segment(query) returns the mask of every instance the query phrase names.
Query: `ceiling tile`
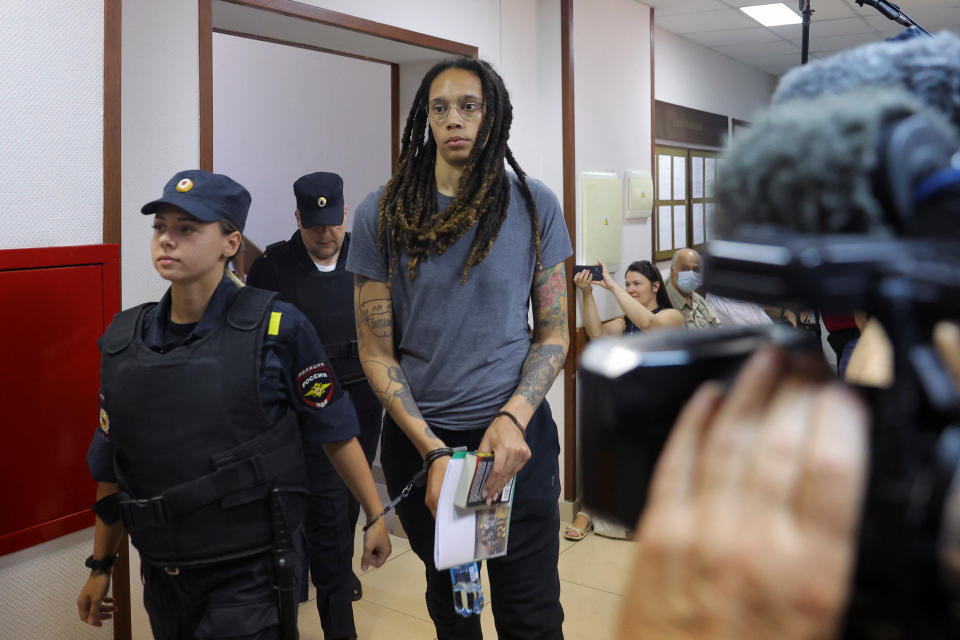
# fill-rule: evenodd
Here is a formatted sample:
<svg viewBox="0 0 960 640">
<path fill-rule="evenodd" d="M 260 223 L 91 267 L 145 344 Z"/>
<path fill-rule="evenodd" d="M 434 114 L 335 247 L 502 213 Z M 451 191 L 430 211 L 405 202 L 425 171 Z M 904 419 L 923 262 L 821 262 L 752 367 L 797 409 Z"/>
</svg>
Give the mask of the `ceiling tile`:
<svg viewBox="0 0 960 640">
<path fill-rule="evenodd" d="M 867 15 L 871 12 L 876 12 L 877 10 L 870 7 L 862 7 L 856 4 L 854 0 L 841 0 L 835 3 L 832 1 L 825 3 L 821 1 L 817 1 L 817 6 L 814 7 L 817 11 L 820 17 L 827 17 L 825 11 L 833 11 L 821 6 L 825 4 L 836 5 L 838 9 L 841 4 L 846 11 L 846 15 L 860 16 Z M 937 0 L 942 2 L 943 0 Z"/>
<path fill-rule="evenodd" d="M 715 46 L 714 49 L 724 54 L 734 58 L 743 57 L 755 57 L 768 56 L 782 54 L 796 54 L 798 58 L 800 49 L 798 45 L 782 40 L 774 42 L 760 43 L 744 43 L 733 45 Z"/>
<path fill-rule="evenodd" d="M 853 48 L 866 43 L 879 41 L 881 38 L 874 34 L 852 34 L 844 36 L 840 36 L 818 37 L 812 34 L 810 44 L 810 51 L 818 53 L 830 52 L 834 52 Z"/>
<path fill-rule="evenodd" d="M 821 36 L 837 36 L 866 33 L 872 33 L 876 31 L 866 21 L 859 18 L 848 18 L 832 20 L 812 20 L 810 27 L 811 37 L 815 34 Z M 779 27 L 770 27 L 772 31 L 785 38 L 798 42 L 802 40 L 802 30 L 801 25 L 788 25 Z"/>
<path fill-rule="evenodd" d="M 723 10 L 727 8 L 724 3 L 719 0 L 656 0 L 648 2 L 646 0 L 642 3 L 655 8 L 655 18 L 662 16 L 709 11 L 716 11 Z"/>
<path fill-rule="evenodd" d="M 753 66 L 792 64 L 800 64 L 800 50 L 793 52 L 762 56 L 743 56 L 740 60 L 745 64 Z"/>
<path fill-rule="evenodd" d="M 757 23 L 738 10 L 732 9 L 727 9 L 720 11 L 713 11 L 665 16 L 656 18 L 654 23 L 676 34 L 683 34 L 693 32 L 735 29 L 756 27 Z"/>
<path fill-rule="evenodd" d="M 726 45 L 742 43 L 767 42 L 777 41 L 781 39 L 777 34 L 764 27 L 757 27 L 745 29 L 732 29 L 720 31 L 709 31 L 688 33 L 685 37 L 690 40 L 709 47 L 720 45 Z"/>
</svg>

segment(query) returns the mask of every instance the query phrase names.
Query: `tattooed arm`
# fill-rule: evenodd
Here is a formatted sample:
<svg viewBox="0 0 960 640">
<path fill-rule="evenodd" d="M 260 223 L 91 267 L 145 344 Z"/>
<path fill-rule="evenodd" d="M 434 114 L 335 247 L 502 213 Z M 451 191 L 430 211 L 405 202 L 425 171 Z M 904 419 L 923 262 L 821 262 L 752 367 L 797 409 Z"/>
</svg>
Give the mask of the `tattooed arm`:
<svg viewBox="0 0 960 640">
<path fill-rule="evenodd" d="M 397 359 L 394 342 L 394 321 L 390 285 L 356 274 L 354 297 L 359 357 L 368 382 L 388 413 L 407 436 L 422 456 L 433 449 L 446 446 L 444 442 L 433 433 L 420 413 L 404 373 Z M 448 458 L 441 458 L 431 465 L 428 479 L 426 503 L 434 514 Z"/>
<path fill-rule="evenodd" d="M 567 287 L 563 262 L 536 272 L 531 293 L 534 317 L 534 338 L 522 368 L 519 387 L 503 408 L 515 416 L 523 426 L 528 423 L 563 366 L 569 344 L 567 317 Z M 492 451 L 495 455 L 494 468 L 485 485 L 485 494 L 495 495 L 523 466 L 532 454 L 519 429 L 508 417 L 499 416 L 490 424 L 479 447 L 479 451 Z"/>
</svg>

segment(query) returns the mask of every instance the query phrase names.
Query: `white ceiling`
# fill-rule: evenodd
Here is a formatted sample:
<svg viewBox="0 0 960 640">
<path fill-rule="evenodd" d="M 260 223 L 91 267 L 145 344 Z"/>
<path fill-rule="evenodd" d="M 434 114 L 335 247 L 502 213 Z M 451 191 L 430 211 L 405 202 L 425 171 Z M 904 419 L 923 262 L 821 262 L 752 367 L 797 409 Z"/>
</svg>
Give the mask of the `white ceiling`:
<svg viewBox="0 0 960 640">
<path fill-rule="evenodd" d="M 778 76 L 800 63 L 802 33 L 801 24 L 777 27 L 764 27 L 747 16 L 737 7 L 771 3 L 778 0 L 637 0 L 655 8 L 655 25 L 682 37 L 705 46 L 745 64 Z M 811 0 L 810 5 L 813 10 L 810 29 L 810 59 L 822 58 L 840 50 L 884 39 L 902 31 L 903 27 L 880 14 L 875 8 L 868 5 L 861 7 L 852 0 Z M 901 11 L 932 33 L 947 29 L 960 35 L 960 0 L 898 0 Z M 799 0 L 783 0 L 788 7 L 798 11 Z"/>
</svg>

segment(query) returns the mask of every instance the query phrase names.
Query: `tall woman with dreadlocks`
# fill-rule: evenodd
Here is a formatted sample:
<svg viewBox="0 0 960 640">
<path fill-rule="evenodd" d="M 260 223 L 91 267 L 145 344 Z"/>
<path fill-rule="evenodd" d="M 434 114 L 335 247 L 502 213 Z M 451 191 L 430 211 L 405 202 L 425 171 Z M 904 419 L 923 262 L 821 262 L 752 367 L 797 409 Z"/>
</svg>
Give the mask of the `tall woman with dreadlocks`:
<svg viewBox="0 0 960 640">
<path fill-rule="evenodd" d="M 398 513 L 412 546 L 427 567 L 427 606 L 441 640 L 481 638 L 479 617 L 462 618 L 454 612 L 449 572 L 437 572 L 433 563 L 434 519 L 440 488 L 449 459 L 442 449 L 459 446 L 495 453 L 495 464 L 484 490 L 492 498 L 516 475 L 508 554 L 488 562 L 493 611 L 499 638 L 562 638 L 557 567 L 559 515 L 558 433 L 544 396 L 560 370 L 568 348 L 564 261 L 573 253 L 556 196 L 540 182 L 526 177 L 507 145 L 513 110 L 503 81 L 487 62 L 458 57 L 435 65 L 423 78 L 408 116 L 396 170 L 388 185 L 369 195 L 357 210 L 347 268 L 356 274 L 355 302 L 360 358 L 367 377 L 387 411 L 381 441 L 381 458 L 390 495 L 399 495 L 408 480 L 430 460 L 427 484 L 399 504 Z M 532 340 L 527 319 L 531 304 L 535 321 Z"/>
</svg>

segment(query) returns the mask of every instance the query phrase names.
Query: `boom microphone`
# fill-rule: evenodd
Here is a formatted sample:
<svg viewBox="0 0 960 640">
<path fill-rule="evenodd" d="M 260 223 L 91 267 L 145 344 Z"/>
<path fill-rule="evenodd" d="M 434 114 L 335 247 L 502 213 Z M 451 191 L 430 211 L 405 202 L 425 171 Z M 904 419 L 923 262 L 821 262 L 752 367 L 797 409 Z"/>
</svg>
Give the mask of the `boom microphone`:
<svg viewBox="0 0 960 640">
<path fill-rule="evenodd" d="M 857 4 L 861 7 L 866 4 L 875 8 L 885 17 L 907 27 L 916 27 L 920 29 L 925 33 L 929 33 L 924 30 L 905 14 L 901 12 L 899 6 L 885 0 L 855 0 Z"/>
<path fill-rule="evenodd" d="M 795 100 L 772 106 L 732 141 L 725 152 L 716 192 L 717 212 L 715 231 L 719 237 L 730 237 L 740 225 L 774 225 L 785 230 L 809 234 L 840 233 L 868 233 L 880 236 L 913 235 L 910 229 L 920 226 L 927 232 L 960 239 L 960 216 L 941 216 L 918 225 L 909 218 L 916 203 L 914 189 L 927 177 L 943 170 L 950 171 L 950 157 L 958 147 L 955 129 L 941 116 L 898 88 L 859 90 L 841 96 L 828 95 L 810 100 Z M 950 189 L 951 183 L 948 179 L 943 186 Z"/>
<path fill-rule="evenodd" d="M 826 94 L 841 94 L 857 88 L 888 86 L 899 86 L 931 107 L 946 115 L 955 127 L 960 128 L 960 38 L 947 31 L 933 37 L 920 37 L 906 40 L 872 43 L 857 47 L 788 71 L 782 78 L 772 97 L 774 104 L 800 98 L 807 99 Z"/>
</svg>

